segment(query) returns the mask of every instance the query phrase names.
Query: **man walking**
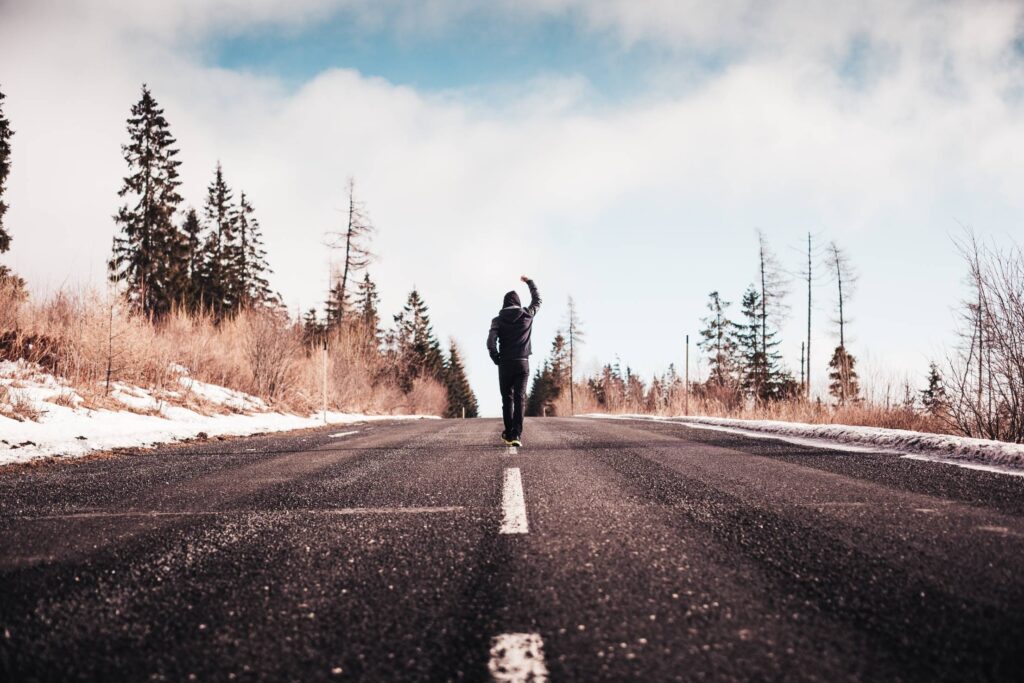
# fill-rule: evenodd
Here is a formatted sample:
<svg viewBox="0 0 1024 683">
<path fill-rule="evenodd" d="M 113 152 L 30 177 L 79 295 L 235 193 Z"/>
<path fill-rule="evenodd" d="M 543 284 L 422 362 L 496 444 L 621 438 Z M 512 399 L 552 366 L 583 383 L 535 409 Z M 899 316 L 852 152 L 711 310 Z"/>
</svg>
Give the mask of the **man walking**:
<svg viewBox="0 0 1024 683">
<path fill-rule="evenodd" d="M 531 295 L 531 302 L 528 308 L 523 309 L 518 294 L 514 290 L 505 294 L 501 311 L 492 321 L 487 342 L 490 357 L 499 368 L 499 384 L 501 393 L 504 428 L 501 438 L 504 444 L 510 446 L 522 446 L 521 440 L 527 387 L 529 376 L 529 357 L 532 353 L 531 344 L 532 322 L 542 302 L 533 280 L 523 275 L 520 279 L 527 284 Z"/>
</svg>

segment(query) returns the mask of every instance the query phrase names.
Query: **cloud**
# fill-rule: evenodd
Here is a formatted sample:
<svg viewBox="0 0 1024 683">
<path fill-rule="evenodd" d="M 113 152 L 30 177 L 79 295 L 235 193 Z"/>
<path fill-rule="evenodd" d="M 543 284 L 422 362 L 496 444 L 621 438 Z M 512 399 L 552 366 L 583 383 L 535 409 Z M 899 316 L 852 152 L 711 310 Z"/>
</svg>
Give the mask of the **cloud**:
<svg viewBox="0 0 1024 683">
<path fill-rule="evenodd" d="M 646 41 L 673 49 L 718 51 L 729 58 L 684 93 L 656 86 L 634 98 L 596 107 L 589 96 L 594 86 L 571 72 L 491 89 L 424 92 L 335 67 L 294 88 L 270 75 L 222 69 L 205 61 L 203 36 L 284 22 L 296 30 L 342 9 L 367 22 L 413 23 L 416 16 L 437 30 L 480 9 L 465 3 L 433 2 L 408 15 L 405 2 L 370 6 L 354 1 L 114 3 L 37 2 L 0 7 L 0 85 L 8 96 L 6 110 L 17 132 L 9 196 L 15 249 L 5 258 L 38 289 L 85 281 L 102 282 L 123 165 L 124 120 L 143 80 L 150 83 L 181 144 L 186 198 L 198 207 L 217 159 L 223 162 L 229 183 L 251 195 L 266 233 L 274 279 L 289 304 L 308 307 L 322 300 L 328 275 L 323 233 L 340 225 L 345 178 L 353 175 L 379 231 L 374 247 L 382 258 L 370 269 L 382 286 L 386 310 L 397 310 L 410 286 L 422 288 L 439 332 L 460 339 L 478 392 L 487 395 L 494 383 L 482 343 L 487 316 L 522 271 L 536 276 L 549 300 L 538 330 L 538 352 L 554 331 L 566 293 L 575 292 L 590 325 L 590 354 L 607 360 L 618 352 L 647 372 L 678 358 L 678 338 L 702 315 L 703 297 L 714 286 L 738 293 L 751 277 L 743 246 L 761 226 L 782 246 L 810 228 L 849 242 L 855 261 L 872 263 L 858 301 L 875 308 L 857 334 L 868 345 L 882 346 L 884 336 L 916 326 L 932 336 L 943 332 L 957 284 L 949 275 L 956 262 L 942 251 L 927 252 L 931 263 L 915 263 L 910 251 L 929 241 L 942 242 L 957 218 L 1008 230 L 1023 207 L 1024 170 L 1008 154 L 1024 140 L 1019 94 L 1023 79 L 1016 44 L 1022 8 L 1012 3 L 870 3 L 855 9 L 829 3 L 829 17 L 801 2 L 654 3 L 530 0 L 502 10 L 518 16 L 569 15 L 586 31 L 613 32 L 626 45 Z M 923 280 L 933 296 L 901 315 L 891 291 Z M 903 358 L 926 352 L 906 342 Z M 671 79 L 672 61 L 653 65 Z"/>
</svg>

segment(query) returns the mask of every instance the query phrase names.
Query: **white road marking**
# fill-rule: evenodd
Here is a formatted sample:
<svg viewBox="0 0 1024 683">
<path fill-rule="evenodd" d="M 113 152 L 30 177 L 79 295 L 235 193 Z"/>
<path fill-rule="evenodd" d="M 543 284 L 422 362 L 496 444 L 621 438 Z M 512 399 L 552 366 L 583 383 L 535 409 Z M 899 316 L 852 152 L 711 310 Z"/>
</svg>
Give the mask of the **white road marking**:
<svg viewBox="0 0 1024 683">
<path fill-rule="evenodd" d="M 352 431 L 348 431 L 329 435 L 329 438 L 337 438 L 344 437 L 349 435 L 358 433 L 359 430 L 354 430 Z"/>
<path fill-rule="evenodd" d="M 523 534 L 528 533 L 528 525 L 521 476 L 519 468 L 505 468 L 504 473 L 503 499 L 502 503 L 503 517 L 500 533 L 505 534 Z"/>
<path fill-rule="evenodd" d="M 504 683 L 546 683 L 548 679 L 548 672 L 544 661 L 543 642 L 539 634 L 533 633 L 507 633 L 493 638 L 488 667 L 493 681 Z"/>
<path fill-rule="evenodd" d="M 509 455 L 514 455 L 518 454 L 518 450 L 517 447 L 513 446 L 508 446 L 506 449 L 506 454 Z"/>
</svg>

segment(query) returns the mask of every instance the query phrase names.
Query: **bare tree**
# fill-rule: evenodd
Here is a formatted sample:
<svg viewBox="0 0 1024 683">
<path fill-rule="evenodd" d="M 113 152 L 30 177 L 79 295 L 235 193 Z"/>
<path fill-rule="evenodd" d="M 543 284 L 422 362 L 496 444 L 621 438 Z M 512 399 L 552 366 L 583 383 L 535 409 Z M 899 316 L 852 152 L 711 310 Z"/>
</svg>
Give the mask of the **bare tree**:
<svg viewBox="0 0 1024 683">
<path fill-rule="evenodd" d="M 573 297 L 569 295 L 566 316 L 566 325 L 568 346 L 570 403 L 571 413 L 574 414 L 575 408 L 574 371 L 576 353 L 576 349 L 584 340 L 584 332 L 581 326 L 581 321 Z"/>
<path fill-rule="evenodd" d="M 763 232 L 758 230 L 758 239 L 759 275 L 761 299 L 760 303 L 761 309 L 760 321 L 761 325 L 761 349 L 767 348 L 768 339 L 768 329 L 769 321 L 777 325 L 786 317 L 788 310 L 785 299 L 788 294 L 789 279 L 774 252 L 770 247 Z"/>
<path fill-rule="evenodd" d="M 838 326 L 839 336 L 839 345 L 834 352 L 830 365 L 832 369 L 830 376 L 832 380 L 830 391 L 839 401 L 839 405 L 844 405 L 849 400 L 857 400 L 859 389 L 855 367 L 856 360 L 848 351 L 845 344 L 845 332 L 848 321 L 845 306 L 855 287 L 857 276 L 846 253 L 834 240 L 828 247 L 827 261 L 834 282 L 837 286 L 836 317 L 835 321 Z"/>
<path fill-rule="evenodd" d="M 968 436 L 1018 442 L 1024 442 L 1024 253 L 1019 245 L 1001 249 L 980 243 L 970 232 L 956 243 L 968 266 L 971 294 L 962 304 L 960 333 L 961 343 L 948 360 L 949 371 L 943 374 L 948 402 L 949 415 L 954 427 Z"/>
<path fill-rule="evenodd" d="M 820 249 L 815 242 L 816 235 L 808 231 L 805 257 L 806 255 L 806 269 L 800 272 L 801 279 L 806 282 L 807 292 L 807 333 L 802 352 L 803 358 L 801 366 L 801 379 L 804 395 L 809 399 L 811 390 L 812 340 L 813 288 L 817 281 L 814 266 L 816 260 L 820 258 Z"/>
<path fill-rule="evenodd" d="M 367 215 L 364 203 L 356 199 L 354 178 L 348 178 L 348 214 L 346 227 L 340 231 L 327 233 L 327 243 L 330 248 L 344 253 L 340 277 L 331 289 L 329 307 L 335 310 L 332 322 L 340 324 L 343 320 L 348 301 L 348 282 L 354 277 L 356 272 L 366 268 L 374 257 L 367 244 L 371 235 L 375 230 Z"/>
</svg>

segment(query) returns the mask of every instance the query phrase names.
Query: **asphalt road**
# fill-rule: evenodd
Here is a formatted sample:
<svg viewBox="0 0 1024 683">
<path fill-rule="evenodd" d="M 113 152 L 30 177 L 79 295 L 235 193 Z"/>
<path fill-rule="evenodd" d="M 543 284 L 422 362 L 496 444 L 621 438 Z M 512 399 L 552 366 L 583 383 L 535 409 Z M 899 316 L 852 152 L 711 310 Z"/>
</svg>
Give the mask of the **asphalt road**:
<svg viewBox="0 0 1024 683">
<path fill-rule="evenodd" d="M 1024 676 L 1024 479 L 877 454 L 850 454 L 651 422 L 552 419 L 527 421 L 526 447 L 511 455 L 498 446 L 495 420 L 435 421 L 371 425 L 169 447 L 155 452 L 0 474 L 0 680 L 423 680 L 521 680 L 580 681 L 867 680 L 1021 680 Z"/>
</svg>

